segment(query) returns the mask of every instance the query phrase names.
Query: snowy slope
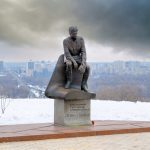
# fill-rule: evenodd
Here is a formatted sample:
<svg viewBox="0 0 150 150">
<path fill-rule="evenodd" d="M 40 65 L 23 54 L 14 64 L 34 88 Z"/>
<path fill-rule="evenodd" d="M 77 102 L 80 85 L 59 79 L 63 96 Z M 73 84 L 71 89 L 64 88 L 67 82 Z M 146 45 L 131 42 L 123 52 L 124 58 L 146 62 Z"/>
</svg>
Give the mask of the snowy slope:
<svg viewBox="0 0 150 150">
<path fill-rule="evenodd" d="M 36 123 L 53 122 L 54 118 L 54 109 L 53 104 L 54 106 L 54 100 L 50 99 L 11 99 L 8 107 L 5 112 L 0 118 L 0 125 L 13 124 Z M 146 121 L 150 121 L 150 103 L 142 102 L 136 102 L 138 103 L 119 101 L 121 102 L 113 101 L 93 100 L 92 99 L 91 108 L 91 120 L 127 120 Z"/>
</svg>

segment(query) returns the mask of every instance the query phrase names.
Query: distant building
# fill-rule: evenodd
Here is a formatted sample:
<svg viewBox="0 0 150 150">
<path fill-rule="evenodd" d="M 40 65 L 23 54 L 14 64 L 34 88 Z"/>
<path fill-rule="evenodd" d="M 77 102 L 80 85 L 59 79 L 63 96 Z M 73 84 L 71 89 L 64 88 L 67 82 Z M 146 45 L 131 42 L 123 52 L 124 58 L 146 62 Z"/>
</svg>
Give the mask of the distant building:
<svg viewBox="0 0 150 150">
<path fill-rule="evenodd" d="M 3 61 L 0 61 L 0 71 L 1 73 L 4 69 L 4 65 Z"/>
<path fill-rule="evenodd" d="M 27 63 L 27 72 L 26 70 L 27 76 L 33 76 L 34 70 L 34 62 L 31 61 Z"/>
<path fill-rule="evenodd" d="M 45 63 L 45 68 L 47 68 L 49 72 L 50 70 L 51 72 L 51 63 L 47 63 L 46 65 Z"/>
<path fill-rule="evenodd" d="M 34 62 L 30 61 L 29 63 L 28 61 L 28 69 L 34 70 Z"/>
<path fill-rule="evenodd" d="M 4 64 L 4 68 L 7 70 L 15 72 L 21 75 L 25 74 L 23 75 L 25 75 L 27 66 L 25 65 L 28 63 L 24 62 L 5 62 Z"/>
<path fill-rule="evenodd" d="M 34 71 L 38 72 L 42 72 L 42 65 L 40 63 L 36 63 L 34 66 Z"/>
</svg>

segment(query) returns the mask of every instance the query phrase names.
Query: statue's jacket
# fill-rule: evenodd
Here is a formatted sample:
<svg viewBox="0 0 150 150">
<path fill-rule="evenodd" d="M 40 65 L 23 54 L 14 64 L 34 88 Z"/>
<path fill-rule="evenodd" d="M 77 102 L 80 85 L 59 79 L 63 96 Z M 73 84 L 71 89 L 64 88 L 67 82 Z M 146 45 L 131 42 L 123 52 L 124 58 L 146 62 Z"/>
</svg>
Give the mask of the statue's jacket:
<svg viewBox="0 0 150 150">
<path fill-rule="evenodd" d="M 86 64 L 86 51 L 84 41 L 85 40 L 81 37 L 77 36 L 76 40 L 71 39 L 71 37 L 67 37 L 69 38 L 64 39 L 63 43 L 64 49 L 64 61 L 69 60 L 73 62 L 75 61 L 83 64 Z"/>
</svg>

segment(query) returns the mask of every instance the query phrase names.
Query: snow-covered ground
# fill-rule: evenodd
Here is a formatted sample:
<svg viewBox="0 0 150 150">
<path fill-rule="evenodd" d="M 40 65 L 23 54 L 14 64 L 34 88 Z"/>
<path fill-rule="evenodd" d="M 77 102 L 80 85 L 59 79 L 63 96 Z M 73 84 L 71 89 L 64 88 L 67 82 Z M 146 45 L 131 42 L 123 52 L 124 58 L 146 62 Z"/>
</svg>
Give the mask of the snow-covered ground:
<svg viewBox="0 0 150 150">
<path fill-rule="evenodd" d="M 50 99 L 11 99 L 8 107 L 3 115 L 1 115 L 1 110 L 0 113 L 1 117 L 0 118 L 0 125 L 15 124 L 37 123 L 53 122 L 54 118 L 54 100 Z M 127 120 L 146 121 L 150 121 L 150 103 L 142 102 L 137 102 L 137 103 L 121 101 L 120 102 L 114 101 L 94 100 L 92 100 L 91 107 L 91 120 Z"/>
</svg>

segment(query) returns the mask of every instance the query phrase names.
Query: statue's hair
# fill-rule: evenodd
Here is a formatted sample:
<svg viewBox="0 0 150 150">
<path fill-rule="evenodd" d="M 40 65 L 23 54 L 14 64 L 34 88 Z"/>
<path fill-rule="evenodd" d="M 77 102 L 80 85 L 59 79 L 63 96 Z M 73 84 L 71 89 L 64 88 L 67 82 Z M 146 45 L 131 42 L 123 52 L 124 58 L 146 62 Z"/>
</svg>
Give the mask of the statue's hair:
<svg viewBox="0 0 150 150">
<path fill-rule="evenodd" d="M 75 32 L 79 31 L 78 30 L 77 26 L 70 26 L 69 29 L 69 33 Z"/>
</svg>

